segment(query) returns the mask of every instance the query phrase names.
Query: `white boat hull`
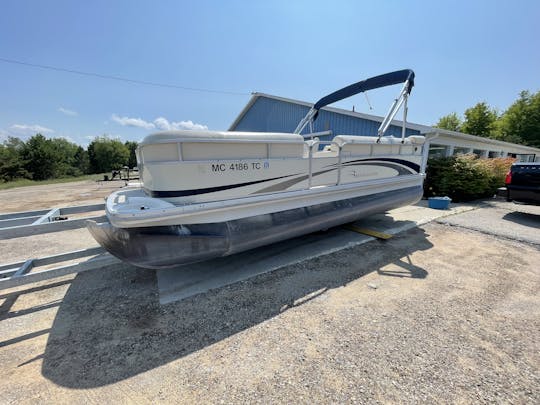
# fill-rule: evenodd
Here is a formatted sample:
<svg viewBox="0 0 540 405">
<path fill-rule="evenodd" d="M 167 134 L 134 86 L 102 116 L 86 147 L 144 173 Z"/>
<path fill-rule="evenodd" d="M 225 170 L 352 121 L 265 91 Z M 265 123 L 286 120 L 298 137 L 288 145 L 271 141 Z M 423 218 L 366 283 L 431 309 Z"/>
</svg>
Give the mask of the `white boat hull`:
<svg viewBox="0 0 540 405">
<path fill-rule="evenodd" d="M 88 228 L 96 240 L 112 254 L 124 261 L 136 266 L 153 269 L 169 268 L 229 255 L 317 231 L 327 229 L 344 223 L 351 222 L 372 214 L 415 203 L 422 197 L 423 190 L 421 185 L 417 184 L 397 189 L 375 193 L 368 193 L 357 197 L 336 199 L 332 201 L 251 216 L 216 222 L 187 224 L 180 222 L 173 224 L 138 227 L 120 228 L 108 223 L 101 224 L 89 223 Z"/>
<path fill-rule="evenodd" d="M 140 189 L 116 192 L 107 199 L 106 208 L 108 218 L 112 225 L 121 228 L 148 227 L 223 222 L 315 205 L 330 203 L 336 201 L 354 198 L 412 187 L 422 187 L 424 176 L 420 174 L 399 176 L 386 179 L 332 186 L 254 196 L 178 206 L 163 200 L 149 197 Z"/>
</svg>

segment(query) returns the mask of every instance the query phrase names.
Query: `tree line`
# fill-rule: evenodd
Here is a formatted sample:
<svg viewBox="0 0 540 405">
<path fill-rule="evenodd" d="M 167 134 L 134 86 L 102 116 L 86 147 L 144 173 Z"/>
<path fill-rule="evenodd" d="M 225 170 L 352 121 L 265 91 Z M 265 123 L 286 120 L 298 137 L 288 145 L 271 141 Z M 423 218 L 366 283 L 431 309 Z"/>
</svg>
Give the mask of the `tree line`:
<svg viewBox="0 0 540 405">
<path fill-rule="evenodd" d="M 15 137 L 10 137 L 0 145 L 0 182 L 6 182 L 18 179 L 43 180 L 66 177 L 74 177 L 89 174 L 104 173 L 120 169 L 125 166 L 132 168 L 136 166 L 135 150 L 137 146 L 137 142 L 128 141 L 124 143 L 117 139 L 112 139 L 106 136 L 97 137 L 85 148 L 63 138 L 47 138 L 41 134 L 37 134 L 25 141 Z"/>
<path fill-rule="evenodd" d="M 528 91 L 522 91 L 517 99 L 508 109 L 501 113 L 484 102 L 480 102 L 465 111 L 463 119 L 454 112 L 440 118 L 435 127 L 496 139 L 504 141 L 536 147 L 540 147 L 540 91 L 533 94 Z"/>
<path fill-rule="evenodd" d="M 88 174 L 104 173 L 120 169 L 125 166 L 132 168 L 136 166 L 135 150 L 137 146 L 136 142 L 128 141 L 124 143 L 117 139 L 112 139 L 106 136 L 97 137 L 85 148 L 62 138 L 47 138 L 41 134 L 36 134 L 26 141 L 11 136 L 0 145 L 0 182 L 6 182 L 18 179 L 44 180 L 53 178 L 72 177 Z M 540 147 L 540 91 L 533 94 L 528 91 L 522 91 L 518 99 L 508 109 L 501 113 L 484 102 L 480 102 L 465 111 L 463 119 L 454 112 L 440 118 L 435 127 L 536 147 Z"/>
</svg>

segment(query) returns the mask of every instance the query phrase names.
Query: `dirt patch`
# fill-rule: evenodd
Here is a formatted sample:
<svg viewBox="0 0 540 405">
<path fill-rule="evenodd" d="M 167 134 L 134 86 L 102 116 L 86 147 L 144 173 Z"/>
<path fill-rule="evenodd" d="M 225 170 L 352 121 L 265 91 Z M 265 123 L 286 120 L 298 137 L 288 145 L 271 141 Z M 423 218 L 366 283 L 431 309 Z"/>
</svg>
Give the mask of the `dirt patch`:
<svg viewBox="0 0 540 405">
<path fill-rule="evenodd" d="M 104 198 L 114 191 L 126 185 L 124 181 L 113 181 L 107 182 L 86 180 L 78 182 L 55 184 L 31 186 L 10 189 L 0 191 L 0 213 L 5 213 L 27 211 L 76 205 L 83 205 L 103 202 Z"/>
</svg>

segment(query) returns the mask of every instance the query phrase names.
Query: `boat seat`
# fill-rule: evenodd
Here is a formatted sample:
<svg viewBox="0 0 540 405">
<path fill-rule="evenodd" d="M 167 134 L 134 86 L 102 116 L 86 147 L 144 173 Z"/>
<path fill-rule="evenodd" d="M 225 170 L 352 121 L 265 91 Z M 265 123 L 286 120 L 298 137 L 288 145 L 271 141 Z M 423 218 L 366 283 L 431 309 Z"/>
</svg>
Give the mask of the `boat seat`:
<svg viewBox="0 0 540 405">
<path fill-rule="evenodd" d="M 261 159 L 276 159 L 299 158 L 303 157 L 305 144 L 304 139 L 301 135 L 278 133 L 215 132 L 211 131 L 166 131 L 146 136 L 140 144 L 139 149 L 143 163 L 151 163 L 183 161 L 226 160 Z"/>
<path fill-rule="evenodd" d="M 377 142 L 379 138 L 378 137 L 368 136 L 341 135 L 340 135 L 338 135 L 332 140 L 340 145 L 347 143 L 348 144 L 371 144 L 375 143 L 384 144 L 402 144 L 402 140 L 401 137 L 387 136 L 381 137 L 379 142 Z M 413 144 L 417 145 L 425 143 L 425 136 L 412 135 L 404 138 L 404 144 Z"/>
<path fill-rule="evenodd" d="M 265 142 L 294 143 L 303 144 L 304 139 L 301 135 L 288 133 L 246 132 L 218 131 L 179 130 L 177 131 L 165 131 L 152 134 L 145 137 L 140 144 L 141 145 L 160 143 L 179 142 L 215 142 L 219 141 L 232 142 Z"/>
<path fill-rule="evenodd" d="M 330 145 L 330 150 L 337 153 L 340 145 L 342 149 L 343 156 L 354 156 L 376 154 L 374 155 L 389 154 L 403 154 L 412 154 L 416 151 L 414 147 L 423 144 L 426 139 L 422 136 L 408 136 L 402 144 L 401 138 L 391 136 L 385 137 L 381 137 L 378 144 L 378 137 L 339 135 L 334 138 L 335 144 Z"/>
</svg>

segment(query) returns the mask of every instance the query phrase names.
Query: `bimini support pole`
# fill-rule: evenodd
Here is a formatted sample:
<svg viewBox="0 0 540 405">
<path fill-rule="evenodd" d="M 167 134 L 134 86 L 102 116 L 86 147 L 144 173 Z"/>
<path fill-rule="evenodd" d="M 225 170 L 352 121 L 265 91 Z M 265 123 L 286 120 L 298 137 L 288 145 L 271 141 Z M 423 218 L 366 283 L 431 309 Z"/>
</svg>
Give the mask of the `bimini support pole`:
<svg viewBox="0 0 540 405">
<path fill-rule="evenodd" d="M 404 98 L 403 111 L 402 133 L 401 143 L 403 144 L 405 139 L 406 131 L 407 114 L 408 110 L 407 104 L 408 100 L 408 94 L 405 94 Z"/>
<path fill-rule="evenodd" d="M 312 107 L 308 112 L 305 117 L 301 120 L 296 128 L 293 133 L 296 134 L 300 134 L 304 128 L 309 124 L 307 123 L 311 124 L 314 118 L 317 114 L 318 112 L 319 111 Z"/>
<path fill-rule="evenodd" d="M 408 96 L 409 90 L 409 79 L 404 84 L 404 85 L 398 97 L 394 101 L 389 110 L 387 114 L 383 120 L 378 130 L 378 138 L 377 143 L 379 143 L 381 138 L 386 132 L 391 122 Z"/>
</svg>

